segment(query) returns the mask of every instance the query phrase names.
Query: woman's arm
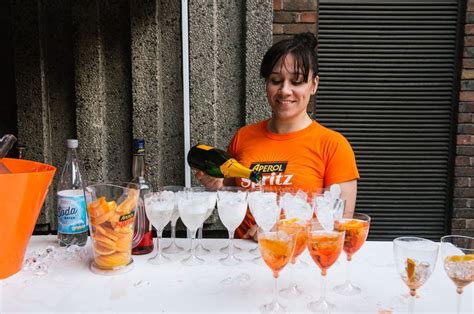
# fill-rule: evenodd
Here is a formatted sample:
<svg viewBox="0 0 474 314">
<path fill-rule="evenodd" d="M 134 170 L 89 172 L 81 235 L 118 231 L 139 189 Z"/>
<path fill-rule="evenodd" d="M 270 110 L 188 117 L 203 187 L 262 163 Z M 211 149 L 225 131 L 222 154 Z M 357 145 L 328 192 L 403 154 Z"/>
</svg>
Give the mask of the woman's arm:
<svg viewBox="0 0 474 314">
<path fill-rule="evenodd" d="M 347 218 L 352 218 L 355 210 L 356 201 L 357 193 L 357 180 L 352 180 L 350 181 L 339 183 L 339 184 L 341 188 L 341 197 L 344 201 L 345 199 L 345 204 L 344 217 Z"/>
</svg>

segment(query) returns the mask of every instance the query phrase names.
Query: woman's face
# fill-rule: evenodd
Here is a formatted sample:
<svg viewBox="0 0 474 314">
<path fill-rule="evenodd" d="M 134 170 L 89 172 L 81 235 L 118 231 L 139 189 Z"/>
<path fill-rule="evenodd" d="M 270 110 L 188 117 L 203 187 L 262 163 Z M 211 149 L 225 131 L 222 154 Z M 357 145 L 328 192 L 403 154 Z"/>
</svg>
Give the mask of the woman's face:
<svg viewBox="0 0 474 314">
<path fill-rule="evenodd" d="M 314 95 L 317 89 L 319 79 L 317 76 L 313 79 L 313 74 L 310 70 L 308 81 L 304 81 L 303 74 L 296 75 L 294 64 L 295 62 L 293 55 L 290 53 L 278 61 L 266 81 L 266 88 L 267 98 L 273 113 L 273 117 L 281 121 L 288 121 L 305 116 L 307 108 L 311 95 Z"/>
</svg>

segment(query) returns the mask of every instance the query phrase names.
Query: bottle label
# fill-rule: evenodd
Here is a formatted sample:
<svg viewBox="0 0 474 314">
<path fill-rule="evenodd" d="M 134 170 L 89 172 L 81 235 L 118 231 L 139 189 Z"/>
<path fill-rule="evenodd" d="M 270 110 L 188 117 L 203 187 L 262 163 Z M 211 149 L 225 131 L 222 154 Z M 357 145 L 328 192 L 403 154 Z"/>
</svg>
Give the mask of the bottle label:
<svg viewBox="0 0 474 314">
<path fill-rule="evenodd" d="M 66 190 L 58 192 L 58 233 L 69 234 L 76 234 L 84 232 L 88 230 L 88 222 L 86 208 L 86 204 L 83 191 L 81 190 Z"/>
<path fill-rule="evenodd" d="M 197 148 L 207 151 L 212 149 L 214 148 L 203 144 L 200 144 L 196 146 Z"/>
</svg>

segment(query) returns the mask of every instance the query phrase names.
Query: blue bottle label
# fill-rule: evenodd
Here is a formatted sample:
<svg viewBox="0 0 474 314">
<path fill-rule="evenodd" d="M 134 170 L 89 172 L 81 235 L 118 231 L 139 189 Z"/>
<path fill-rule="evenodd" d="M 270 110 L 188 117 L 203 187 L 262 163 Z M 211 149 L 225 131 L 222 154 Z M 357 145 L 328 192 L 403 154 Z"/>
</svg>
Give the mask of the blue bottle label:
<svg viewBox="0 0 474 314">
<path fill-rule="evenodd" d="M 65 190 L 58 192 L 58 233 L 67 234 L 76 234 L 84 232 L 88 230 L 88 223 L 85 198 L 82 190 Z"/>
</svg>

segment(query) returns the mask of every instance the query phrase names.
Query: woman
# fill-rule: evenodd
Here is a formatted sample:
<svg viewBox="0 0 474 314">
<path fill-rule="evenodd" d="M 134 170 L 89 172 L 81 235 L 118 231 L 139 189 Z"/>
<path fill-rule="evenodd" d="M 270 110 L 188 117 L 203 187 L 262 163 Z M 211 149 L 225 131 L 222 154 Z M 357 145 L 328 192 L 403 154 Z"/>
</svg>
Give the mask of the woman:
<svg viewBox="0 0 474 314">
<path fill-rule="evenodd" d="M 261 63 L 260 74 L 265 80 L 267 100 L 272 112 L 271 118 L 239 129 L 233 138 L 227 151 L 244 166 L 261 171 L 263 175 L 262 184 L 283 188 L 290 187 L 309 191 L 328 187 L 333 184 L 340 184 L 342 192 L 342 198 L 346 200 L 345 217 L 351 217 L 354 211 L 357 191 L 357 180 L 359 176 L 353 151 L 349 143 L 340 133 L 326 128 L 310 118 L 307 112 L 310 97 L 316 93 L 319 81 L 317 73 L 316 38 L 312 33 L 301 33 L 292 38 L 275 43 L 266 53 Z M 217 189 L 224 185 L 236 185 L 251 188 L 253 183 L 245 179 L 216 179 L 198 171 L 195 176 L 206 188 Z M 254 237 L 257 229 L 249 212 L 245 220 L 236 232 L 237 236 L 245 238 Z"/>
</svg>

